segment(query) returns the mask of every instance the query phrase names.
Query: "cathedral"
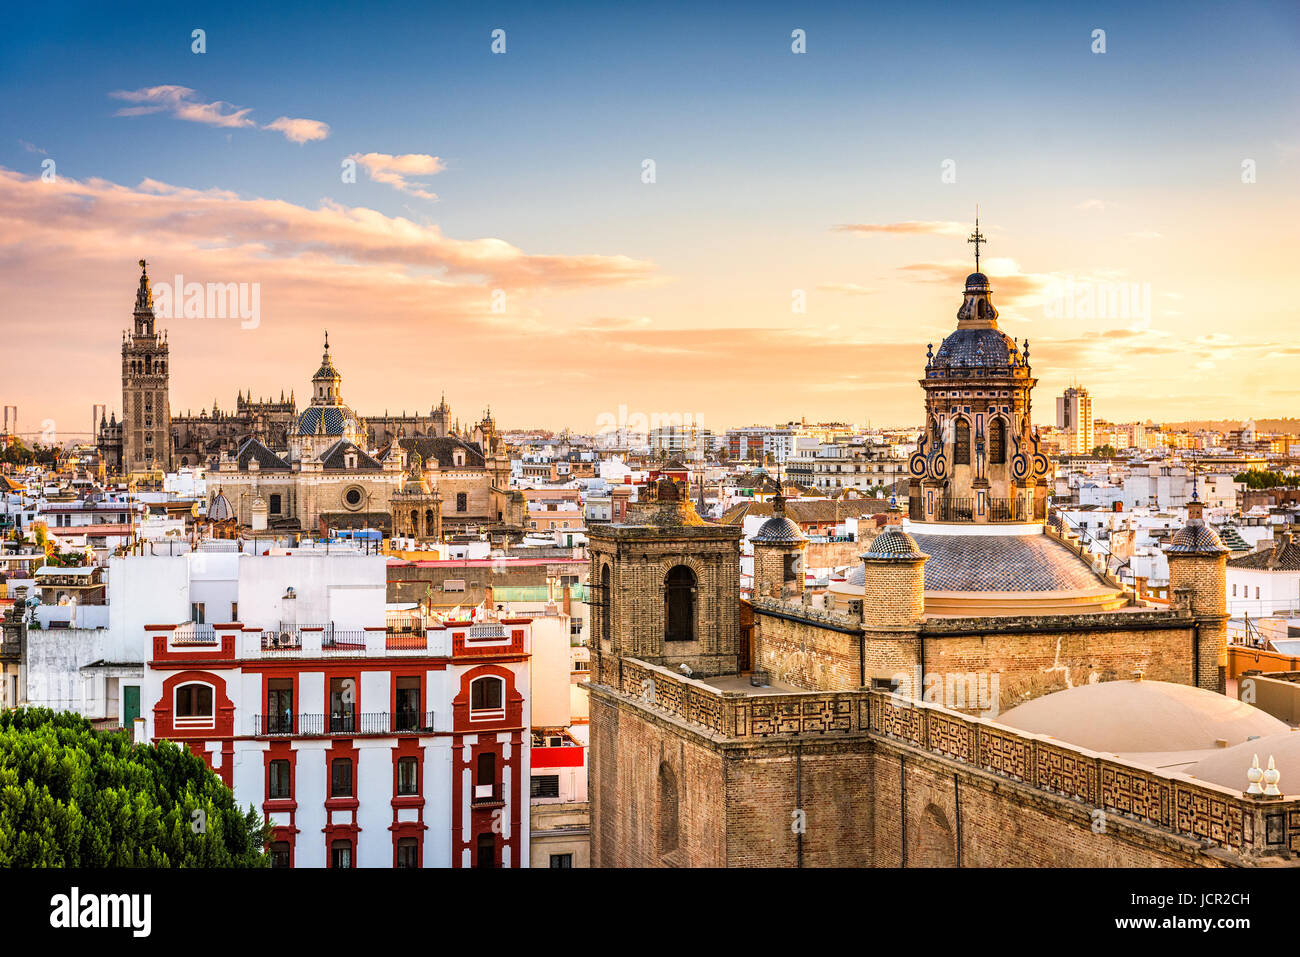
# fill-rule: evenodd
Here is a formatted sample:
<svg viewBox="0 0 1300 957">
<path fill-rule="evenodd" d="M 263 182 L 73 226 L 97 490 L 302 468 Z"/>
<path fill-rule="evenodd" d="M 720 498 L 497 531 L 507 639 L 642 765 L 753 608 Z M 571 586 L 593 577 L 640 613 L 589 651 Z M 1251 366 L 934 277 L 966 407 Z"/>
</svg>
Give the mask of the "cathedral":
<svg viewBox="0 0 1300 957">
<path fill-rule="evenodd" d="M 805 590 L 805 537 L 776 498 L 772 517 L 754 534 L 754 598 L 740 599 L 740 528 L 703 521 L 682 488 L 665 478 L 628 523 L 590 528 L 592 626 L 590 782 L 593 866 L 1282 866 L 1300 861 L 1300 799 L 1247 793 L 1251 745 L 1286 740 L 1287 726 L 1251 705 L 1226 697 L 1226 551 L 1196 501 L 1168 548 L 1171 601 L 1148 602 L 1095 565 L 1078 539 L 1049 519 L 1046 494 L 1053 471 L 1029 419 L 1033 379 L 1028 350 L 1000 330 L 990 281 L 977 266 L 965 283 L 955 331 L 925 357 L 925 426 L 912 461 L 908 509 L 893 508 L 852 574 L 815 601 Z"/>
<path fill-rule="evenodd" d="M 293 389 L 276 400 L 255 400 L 240 390 L 233 413 L 213 404 L 212 411 L 175 417 L 170 412 L 167 334 L 157 332 L 147 266 L 142 259 L 134 313 L 134 329 L 123 335 L 123 416 L 100 421 L 99 446 L 109 469 L 128 479 L 193 466 L 206 467 L 212 500 L 219 496 L 240 528 L 324 533 L 333 528 L 373 528 L 422 540 L 486 531 L 500 538 L 521 536 L 526 508 L 522 495 L 509 489 L 510 462 L 490 411 L 466 433 L 453 423 L 445 397 L 427 416 L 385 414 L 368 418 L 357 415 L 342 397 L 343 377 L 333 362 L 327 333 L 308 405 L 299 412 Z"/>
</svg>

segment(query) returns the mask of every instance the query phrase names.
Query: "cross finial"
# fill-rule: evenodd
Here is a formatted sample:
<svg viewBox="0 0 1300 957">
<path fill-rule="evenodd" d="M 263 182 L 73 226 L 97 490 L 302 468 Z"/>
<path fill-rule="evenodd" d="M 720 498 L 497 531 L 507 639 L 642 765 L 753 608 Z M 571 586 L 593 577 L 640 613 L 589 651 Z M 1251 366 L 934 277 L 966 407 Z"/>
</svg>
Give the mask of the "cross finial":
<svg viewBox="0 0 1300 957">
<path fill-rule="evenodd" d="M 325 330 L 324 337 L 324 347 L 327 352 L 329 348 L 328 337 L 328 332 L 329 331 Z"/>
<path fill-rule="evenodd" d="M 146 260 L 140 258 L 139 264 L 142 270 L 146 270 L 147 265 Z"/>
<path fill-rule="evenodd" d="M 979 263 L 980 253 L 980 244 L 988 242 L 979 229 L 978 206 L 975 222 L 975 229 L 972 235 L 968 238 L 968 242 L 975 244 L 975 258 L 976 272 L 980 271 Z"/>
</svg>

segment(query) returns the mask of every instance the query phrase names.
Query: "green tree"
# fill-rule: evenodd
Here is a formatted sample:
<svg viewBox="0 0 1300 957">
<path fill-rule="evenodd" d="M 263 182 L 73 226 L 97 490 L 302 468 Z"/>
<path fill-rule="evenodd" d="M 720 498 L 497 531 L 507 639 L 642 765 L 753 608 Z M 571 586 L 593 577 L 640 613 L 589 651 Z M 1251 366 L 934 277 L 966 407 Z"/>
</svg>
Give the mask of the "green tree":
<svg viewBox="0 0 1300 957">
<path fill-rule="evenodd" d="M 1091 454 L 1098 457 L 1113 457 L 1117 454 L 1116 449 L 1112 446 L 1107 444 L 1094 447 Z"/>
<path fill-rule="evenodd" d="M 198 757 L 172 742 L 135 746 L 123 732 L 96 732 L 84 717 L 40 708 L 0 712 L 0 867 L 260 867 L 269 864 L 263 852 L 271 830 L 252 806 L 242 814 L 235 804 L 233 793 Z"/>
</svg>

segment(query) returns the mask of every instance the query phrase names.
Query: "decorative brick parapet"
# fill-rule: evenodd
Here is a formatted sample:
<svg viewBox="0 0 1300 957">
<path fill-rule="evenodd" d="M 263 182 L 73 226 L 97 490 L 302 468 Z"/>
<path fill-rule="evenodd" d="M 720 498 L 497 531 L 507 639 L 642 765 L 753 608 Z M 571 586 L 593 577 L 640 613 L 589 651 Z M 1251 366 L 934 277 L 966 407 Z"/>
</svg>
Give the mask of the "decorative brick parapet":
<svg viewBox="0 0 1300 957">
<path fill-rule="evenodd" d="M 861 692 L 870 699 L 870 728 L 873 732 L 1092 807 L 1245 855 L 1283 849 L 1300 850 L 1300 796 L 1264 805 L 1237 792 L 1175 772 L 1158 773 L 1121 760 L 1047 738 L 1002 727 L 993 722 L 881 692 Z M 1282 815 L 1295 826 L 1284 843 L 1270 847 L 1263 832 L 1263 811 L 1274 817 Z"/>
</svg>

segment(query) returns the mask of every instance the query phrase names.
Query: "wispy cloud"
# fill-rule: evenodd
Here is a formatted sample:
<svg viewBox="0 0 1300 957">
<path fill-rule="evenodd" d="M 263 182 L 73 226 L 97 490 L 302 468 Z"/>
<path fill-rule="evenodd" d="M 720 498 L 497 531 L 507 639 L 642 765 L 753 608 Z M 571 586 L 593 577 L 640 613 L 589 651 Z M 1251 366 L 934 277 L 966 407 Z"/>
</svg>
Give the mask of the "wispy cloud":
<svg viewBox="0 0 1300 957">
<path fill-rule="evenodd" d="M 432 176 L 447 168 L 440 157 L 424 154 L 405 154 L 395 155 L 371 152 L 363 154 L 352 154 L 351 158 L 364 168 L 371 179 L 420 198 L 436 201 L 437 195 L 427 189 L 427 184 L 409 179 L 414 176 Z"/>
<path fill-rule="evenodd" d="M 181 120 L 225 128 L 257 128 L 259 124 L 251 118 L 252 107 L 239 108 L 229 102 L 218 100 L 203 103 L 194 89 L 178 85 L 161 85 L 133 90 L 118 90 L 110 93 L 111 97 L 137 105 L 120 108 L 114 115 L 121 116 L 136 116 L 163 113 Z M 328 125 L 320 121 L 299 118 L 281 117 L 271 123 L 259 128 L 283 133 L 291 141 L 301 143 L 326 138 L 330 130 Z"/>
<path fill-rule="evenodd" d="M 1111 201 L 1095 198 L 1091 198 L 1076 204 L 1075 209 L 1083 211 L 1102 211 L 1109 208 L 1113 208 L 1116 204 Z"/>
<path fill-rule="evenodd" d="M 17 142 L 28 152 L 43 155 L 48 155 L 47 151 L 23 139 L 18 139 Z"/>
<path fill-rule="evenodd" d="M 926 235 L 943 235 L 947 236 L 966 235 L 970 229 L 970 225 L 951 221 L 903 221 L 891 223 L 873 223 L 839 224 L 832 227 L 832 231 L 862 234 Z"/>
</svg>

